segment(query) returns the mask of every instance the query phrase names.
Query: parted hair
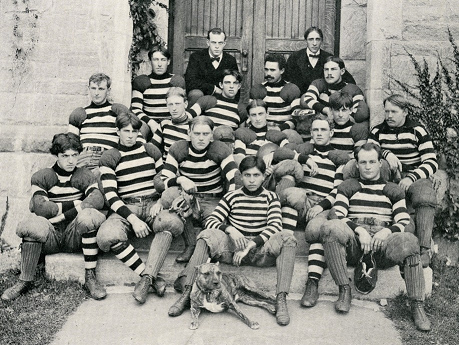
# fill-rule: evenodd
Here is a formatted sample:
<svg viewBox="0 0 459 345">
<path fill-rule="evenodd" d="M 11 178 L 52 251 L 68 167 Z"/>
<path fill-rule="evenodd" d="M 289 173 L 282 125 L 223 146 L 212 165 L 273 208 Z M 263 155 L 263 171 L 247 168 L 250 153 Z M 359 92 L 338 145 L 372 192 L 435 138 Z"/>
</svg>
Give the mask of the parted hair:
<svg viewBox="0 0 459 345">
<path fill-rule="evenodd" d="M 327 115 L 321 114 L 316 114 L 312 119 L 311 123 L 311 127 L 314 121 L 319 120 L 327 121 L 327 122 L 329 125 L 330 130 L 333 130 L 334 128 L 334 123 L 333 119 L 329 118 Z M 312 126 L 311 129 L 312 131 Z"/>
<path fill-rule="evenodd" d="M 153 47 L 148 53 L 148 56 L 151 61 L 153 55 L 155 52 L 159 52 L 165 57 L 166 57 L 169 61 L 171 57 L 171 53 L 163 46 L 158 45 L 158 46 Z"/>
<path fill-rule="evenodd" d="M 397 94 L 393 94 L 384 99 L 383 104 L 385 106 L 387 102 L 388 102 L 402 109 L 403 110 L 410 110 L 410 109 L 412 105 L 403 95 Z"/>
<path fill-rule="evenodd" d="M 223 82 L 224 78 L 227 76 L 234 76 L 238 82 L 242 83 L 242 75 L 239 71 L 235 70 L 226 69 L 222 72 L 220 82 L 224 83 Z"/>
<path fill-rule="evenodd" d="M 207 34 L 207 39 L 210 39 L 210 35 L 211 33 L 214 34 L 219 35 L 223 33 L 224 35 L 224 39 L 226 42 L 226 33 L 220 28 L 213 28 L 209 30 Z"/>
<path fill-rule="evenodd" d="M 383 159 L 382 155 L 382 151 L 379 145 L 375 143 L 371 142 L 369 142 L 357 147 L 354 151 L 354 157 L 358 163 L 359 160 L 358 157 L 359 152 L 363 151 L 361 150 L 370 151 L 374 150 L 377 152 L 378 156 L 378 160 L 379 160 Z"/>
<path fill-rule="evenodd" d="M 127 112 L 122 112 L 117 116 L 116 121 L 116 127 L 120 130 L 130 125 L 132 125 L 133 130 L 139 130 L 142 126 L 142 122 L 133 112 L 129 111 Z"/>
<path fill-rule="evenodd" d="M 187 97 L 186 92 L 183 88 L 179 87 L 170 87 L 166 95 L 165 99 L 166 99 L 173 96 L 177 96 L 182 97 L 184 101 L 187 101 Z"/>
<path fill-rule="evenodd" d="M 261 99 L 252 99 L 248 104 L 246 108 L 247 113 L 249 113 L 249 110 L 257 107 L 261 107 L 265 108 L 266 112 L 268 112 L 268 107 L 266 103 Z"/>
<path fill-rule="evenodd" d="M 111 84 L 111 78 L 107 75 L 103 73 L 94 73 L 94 74 L 90 76 L 89 80 L 88 85 L 92 82 L 98 85 L 103 81 L 105 80 L 107 83 L 107 88 L 110 88 Z"/>
<path fill-rule="evenodd" d="M 63 153 L 69 149 L 74 150 L 78 152 L 82 152 L 83 148 L 80 141 L 78 136 L 73 133 L 60 133 L 53 136 L 52 143 L 50 150 L 50 153 L 56 156 L 60 153 Z"/>
<path fill-rule="evenodd" d="M 212 132 L 215 126 L 214 122 L 208 117 L 204 115 L 199 115 L 191 120 L 190 125 L 190 130 L 194 130 L 192 129 L 197 125 L 208 125 L 210 128 Z"/>
<path fill-rule="evenodd" d="M 352 108 L 353 104 L 353 99 L 351 95 L 346 92 L 344 92 L 341 90 L 332 94 L 329 99 L 329 105 L 331 109 L 336 110 L 340 110 L 341 108 L 350 109 Z"/>
<path fill-rule="evenodd" d="M 324 39 L 323 33 L 321 29 L 315 26 L 311 26 L 305 31 L 304 35 L 304 39 L 307 40 L 307 38 L 311 32 L 317 32 L 322 40 Z"/>
<path fill-rule="evenodd" d="M 326 58 L 325 63 L 325 64 L 329 62 L 334 62 L 338 64 L 340 69 L 345 69 L 345 65 L 344 61 L 340 58 L 336 56 L 330 56 Z"/>
<path fill-rule="evenodd" d="M 242 174 L 245 171 L 255 167 L 263 174 L 265 173 L 266 169 L 266 165 L 262 159 L 260 159 L 253 155 L 248 155 L 250 156 L 247 156 L 243 159 L 242 160 L 239 165 L 239 170 Z"/>
<path fill-rule="evenodd" d="M 286 68 L 286 64 L 287 64 L 285 57 L 281 54 L 276 54 L 272 53 L 265 56 L 264 63 L 269 62 L 274 62 L 278 63 L 279 69 L 281 70 Z"/>
</svg>

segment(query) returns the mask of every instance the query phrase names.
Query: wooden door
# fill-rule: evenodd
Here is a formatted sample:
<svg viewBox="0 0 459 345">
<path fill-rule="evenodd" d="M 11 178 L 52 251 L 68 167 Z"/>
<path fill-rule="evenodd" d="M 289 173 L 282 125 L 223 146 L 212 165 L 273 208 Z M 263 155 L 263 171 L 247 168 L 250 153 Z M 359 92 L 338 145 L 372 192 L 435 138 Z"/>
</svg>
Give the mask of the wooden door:
<svg viewBox="0 0 459 345">
<path fill-rule="evenodd" d="M 246 99 L 251 85 L 262 82 L 264 78 L 264 58 L 266 53 L 275 52 L 284 54 L 287 58 L 293 52 L 306 46 L 303 35 L 306 29 L 311 26 L 317 26 L 321 28 L 324 34 L 324 40 L 323 49 L 333 53 L 335 46 L 335 32 L 338 0 L 185 0 L 171 1 L 171 14 L 170 29 L 172 40 L 170 46 L 173 53 L 173 71 L 184 75 L 190 55 L 194 51 L 207 47 L 206 42 L 207 31 L 212 27 L 221 27 L 227 33 L 227 44 L 224 50 L 236 57 L 240 70 L 244 76 L 242 88 L 242 98 Z"/>
</svg>

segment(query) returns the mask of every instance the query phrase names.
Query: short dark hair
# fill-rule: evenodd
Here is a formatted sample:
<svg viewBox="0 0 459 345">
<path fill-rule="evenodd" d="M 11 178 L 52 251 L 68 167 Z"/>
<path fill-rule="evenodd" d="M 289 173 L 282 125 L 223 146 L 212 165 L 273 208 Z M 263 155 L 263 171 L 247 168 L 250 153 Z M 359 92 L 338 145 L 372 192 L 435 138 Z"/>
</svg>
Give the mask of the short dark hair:
<svg viewBox="0 0 459 345">
<path fill-rule="evenodd" d="M 378 160 L 380 160 L 383 158 L 382 155 L 382 151 L 379 145 L 375 143 L 371 142 L 368 142 L 354 149 L 354 157 L 358 163 L 359 160 L 358 157 L 359 152 L 363 151 L 361 150 L 370 151 L 374 150 L 377 152 L 378 156 Z"/>
<path fill-rule="evenodd" d="M 351 109 L 353 105 L 353 100 L 352 96 L 348 93 L 341 90 L 332 94 L 329 99 L 329 105 L 331 109 L 335 110 L 339 110 L 342 108 Z"/>
<path fill-rule="evenodd" d="M 218 35 L 222 34 L 224 35 L 224 39 L 226 42 L 226 34 L 222 29 L 217 27 L 218 28 L 213 28 L 209 30 L 207 34 L 207 38 L 208 40 L 210 39 L 210 35 L 211 33 L 214 34 Z"/>
<path fill-rule="evenodd" d="M 190 130 L 194 130 L 192 129 L 197 125 L 207 125 L 210 127 L 211 131 L 213 131 L 215 127 L 215 125 L 211 118 L 207 116 L 203 115 L 200 115 L 192 119 L 189 125 Z"/>
<path fill-rule="evenodd" d="M 132 125 L 133 129 L 135 130 L 139 130 L 142 126 L 142 122 L 133 112 L 129 111 L 127 112 L 122 112 L 117 116 L 116 121 L 116 127 L 120 130 L 130 125 Z"/>
<path fill-rule="evenodd" d="M 313 116 L 311 123 L 311 131 L 312 129 L 312 123 L 317 120 L 327 121 L 327 122 L 329 125 L 330 130 L 333 130 L 334 128 L 334 121 L 331 119 L 326 115 L 320 113 Z"/>
<path fill-rule="evenodd" d="M 242 75 L 239 71 L 235 70 L 225 69 L 222 73 L 221 75 L 220 82 L 224 82 L 223 81 L 226 76 L 234 76 L 239 83 L 243 82 L 242 81 Z"/>
<path fill-rule="evenodd" d="M 263 107 L 268 113 L 268 105 L 261 99 L 254 99 L 250 101 L 246 108 L 247 114 L 249 114 L 249 110 L 258 107 Z"/>
<path fill-rule="evenodd" d="M 281 70 L 286 68 L 286 60 L 284 56 L 285 55 L 272 53 L 265 56 L 264 63 L 269 62 L 274 62 L 278 63 L 279 69 Z"/>
<path fill-rule="evenodd" d="M 385 106 L 387 102 L 388 102 L 402 109 L 402 110 L 406 110 L 409 111 L 412 106 L 412 105 L 403 95 L 397 94 L 393 94 L 384 99 L 383 104 Z"/>
<path fill-rule="evenodd" d="M 326 58 L 324 65 L 329 62 L 334 62 L 338 64 L 340 68 L 341 69 L 345 69 L 345 65 L 344 61 L 340 58 L 336 56 L 330 56 Z"/>
<path fill-rule="evenodd" d="M 52 141 L 52 145 L 50 149 L 50 153 L 56 156 L 60 153 L 63 153 L 69 149 L 77 151 L 79 153 L 81 153 L 83 149 L 79 138 L 76 134 L 68 132 L 70 133 L 61 133 L 54 135 Z"/>
<path fill-rule="evenodd" d="M 110 88 L 111 84 L 111 78 L 107 75 L 103 73 L 94 73 L 94 74 L 90 76 L 89 80 L 88 85 L 92 82 L 98 85 L 103 81 L 105 80 L 107 83 L 107 88 Z"/>
<path fill-rule="evenodd" d="M 312 32 L 317 32 L 322 40 L 324 39 L 323 33 L 321 29 L 315 26 L 311 26 L 305 31 L 304 35 L 304 39 L 307 40 L 308 35 Z"/>
<path fill-rule="evenodd" d="M 239 165 L 239 170 L 242 174 L 245 171 L 255 167 L 263 174 L 265 173 L 266 169 L 266 165 L 263 160 L 264 159 L 260 159 L 255 156 L 251 155 L 250 155 L 248 156 L 247 156 L 243 159 L 242 160 Z"/>
<path fill-rule="evenodd" d="M 152 48 L 148 53 L 148 57 L 151 61 L 153 55 L 155 52 L 159 52 L 165 57 L 166 57 L 169 61 L 171 57 L 171 53 L 163 46 L 159 45 Z"/>
</svg>

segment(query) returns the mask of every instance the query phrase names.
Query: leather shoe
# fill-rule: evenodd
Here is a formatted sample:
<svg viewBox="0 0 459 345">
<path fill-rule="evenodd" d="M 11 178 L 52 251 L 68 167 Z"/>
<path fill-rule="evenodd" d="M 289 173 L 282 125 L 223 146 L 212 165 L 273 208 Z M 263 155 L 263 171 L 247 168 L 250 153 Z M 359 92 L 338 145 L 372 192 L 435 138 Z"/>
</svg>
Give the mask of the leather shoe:
<svg viewBox="0 0 459 345">
<path fill-rule="evenodd" d="M 431 325 L 430 321 L 427 316 L 424 309 L 424 305 L 423 301 L 421 301 L 415 300 L 411 302 L 411 310 L 414 323 L 418 330 L 425 331 L 430 331 L 431 329 Z"/>
<path fill-rule="evenodd" d="M 182 293 L 184 291 L 186 279 L 186 276 L 179 276 L 174 282 L 174 288 L 177 292 Z"/>
<path fill-rule="evenodd" d="M 33 283 L 30 281 L 17 280 L 19 281 L 14 285 L 6 290 L 4 292 L 1 296 L 2 301 L 11 301 L 17 298 L 22 294 L 26 292 L 32 287 Z"/>
<path fill-rule="evenodd" d="M 195 247 L 196 246 L 186 246 L 183 252 L 178 256 L 177 255 L 176 262 L 179 263 L 188 263 L 190 259 L 193 254 Z"/>
<path fill-rule="evenodd" d="M 147 275 L 143 275 L 138 283 L 136 284 L 134 292 L 132 294 L 138 303 L 143 304 L 147 301 L 146 300 L 150 286 L 152 285 L 152 281 L 153 279 L 151 276 Z"/>
<path fill-rule="evenodd" d="M 290 318 L 288 313 L 286 297 L 287 293 L 285 292 L 281 292 L 277 295 L 276 300 L 276 320 L 279 325 L 284 326 L 288 325 L 290 322 Z"/>
<path fill-rule="evenodd" d="M 106 290 L 98 281 L 97 282 L 95 269 L 86 269 L 85 272 L 85 279 L 84 288 L 87 289 L 92 298 L 96 300 L 100 300 L 105 298 L 107 294 Z"/>
<path fill-rule="evenodd" d="M 351 289 L 349 284 L 345 284 L 347 285 L 340 285 L 339 288 L 339 295 L 338 299 L 335 303 L 335 310 L 338 312 L 344 313 L 348 313 L 350 309 L 352 296 L 351 295 Z"/>
<path fill-rule="evenodd" d="M 159 277 L 157 277 L 153 282 L 152 284 L 153 288 L 158 296 L 161 297 L 163 297 L 165 293 L 167 284 L 165 280 L 163 278 Z"/>
<path fill-rule="evenodd" d="M 190 307 L 190 296 L 192 288 L 191 286 L 187 285 L 179 299 L 169 308 L 168 315 L 174 317 L 181 315 L 185 309 Z"/>
<path fill-rule="evenodd" d="M 311 307 L 315 306 L 319 297 L 318 288 L 318 282 L 320 282 L 316 279 L 308 278 L 304 294 L 301 300 L 301 305 L 304 307 Z"/>
</svg>

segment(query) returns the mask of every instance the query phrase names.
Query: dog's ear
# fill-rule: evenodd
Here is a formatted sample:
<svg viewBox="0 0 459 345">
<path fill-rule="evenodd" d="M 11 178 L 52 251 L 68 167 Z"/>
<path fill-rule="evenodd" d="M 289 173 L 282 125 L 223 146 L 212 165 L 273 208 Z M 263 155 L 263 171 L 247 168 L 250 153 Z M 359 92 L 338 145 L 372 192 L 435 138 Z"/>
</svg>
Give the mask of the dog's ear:
<svg viewBox="0 0 459 345">
<path fill-rule="evenodd" d="M 219 267 L 220 262 L 219 261 L 214 264 L 218 267 Z"/>
</svg>

